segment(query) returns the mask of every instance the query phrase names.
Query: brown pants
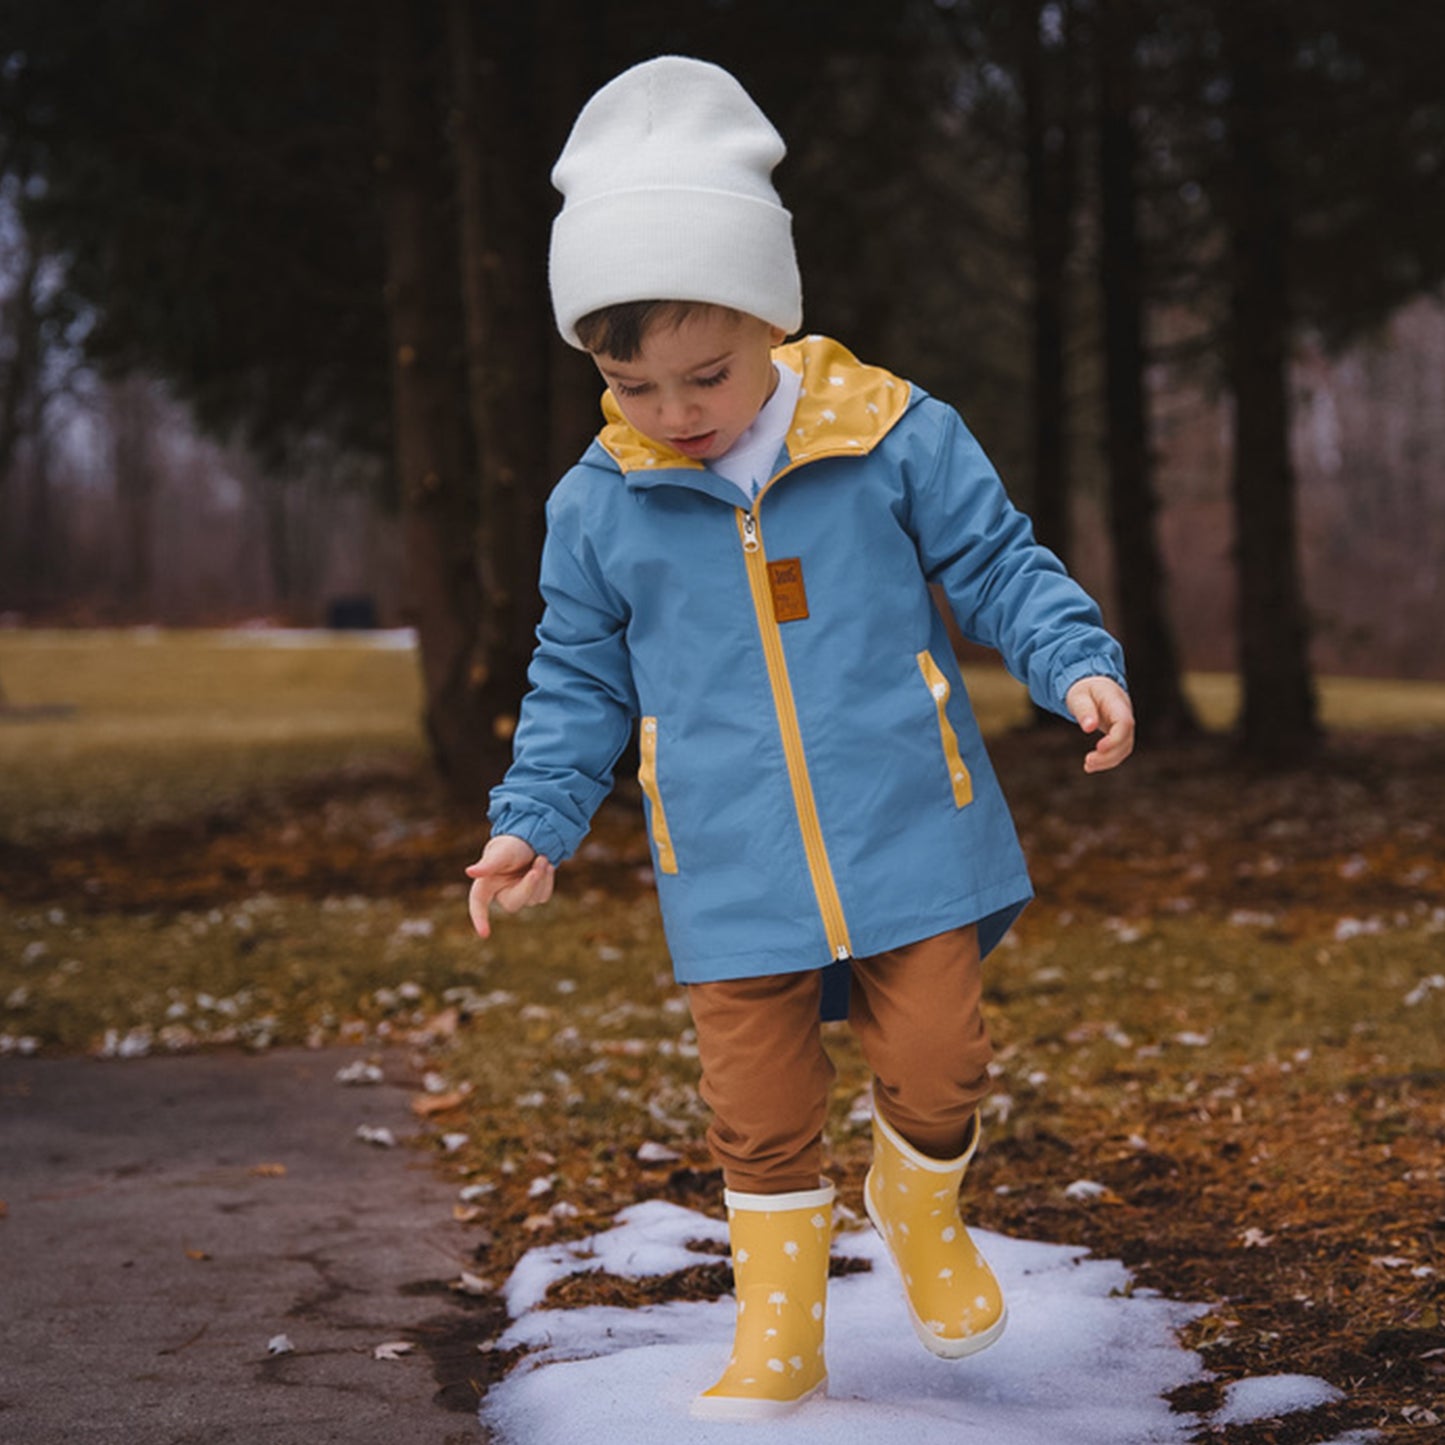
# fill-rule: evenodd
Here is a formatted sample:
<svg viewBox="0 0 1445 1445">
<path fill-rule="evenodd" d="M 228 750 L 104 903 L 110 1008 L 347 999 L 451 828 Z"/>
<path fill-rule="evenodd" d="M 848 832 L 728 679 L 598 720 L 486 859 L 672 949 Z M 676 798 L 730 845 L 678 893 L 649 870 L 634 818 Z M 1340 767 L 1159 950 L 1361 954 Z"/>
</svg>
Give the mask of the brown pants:
<svg viewBox="0 0 1445 1445">
<path fill-rule="evenodd" d="M 819 1024 L 820 972 L 809 971 L 690 986 L 688 996 L 697 1032 L 702 1074 L 701 1094 L 714 1116 L 706 1138 L 731 1190 L 765 1194 L 817 1188 L 822 1166 L 822 1136 L 835 1069 L 823 1047 Z M 950 1159 L 963 1151 L 974 1112 L 989 1088 L 987 1068 L 993 1053 L 980 1012 L 982 981 L 976 929 L 970 926 L 854 962 L 849 1021 L 873 1075 L 875 1107 L 895 1130 L 925 1155 Z"/>
</svg>

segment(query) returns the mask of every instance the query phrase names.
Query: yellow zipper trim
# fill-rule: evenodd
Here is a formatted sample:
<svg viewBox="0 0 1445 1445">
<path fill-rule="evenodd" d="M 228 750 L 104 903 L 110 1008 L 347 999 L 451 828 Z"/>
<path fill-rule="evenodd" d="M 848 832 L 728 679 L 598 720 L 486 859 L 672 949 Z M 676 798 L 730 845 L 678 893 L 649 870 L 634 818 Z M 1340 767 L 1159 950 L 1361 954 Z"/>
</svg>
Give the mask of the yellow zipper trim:
<svg viewBox="0 0 1445 1445">
<path fill-rule="evenodd" d="M 651 832 L 657 852 L 659 867 L 664 874 L 677 874 L 678 867 L 662 803 L 656 775 L 657 721 L 655 716 L 642 717 L 639 739 L 640 764 L 638 774 L 639 781 L 650 804 Z"/>
<path fill-rule="evenodd" d="M 946 707 L 951 691 L 950 684 L 929 652 L 925 650 L 916 655 L 918 664 L 935 702 L 944 756 L 947 764 L 956 807 L 962 808 L 971 802 L 973 795 L 970 775 L 961 755 L 956 733 L 947 715 Z"/>
<path fill-rule="evenodd" d="M 766 560 L 755 512 L 738 509 L 737 523 L 779 723 L 794 801 L 801 828 L 809 870 L 821 913 L 830 952 L 836 960 L 851 957 L 846 921 L 826 850 L 809 775 L 779 627 L 774 616 Z"/>
</svg>

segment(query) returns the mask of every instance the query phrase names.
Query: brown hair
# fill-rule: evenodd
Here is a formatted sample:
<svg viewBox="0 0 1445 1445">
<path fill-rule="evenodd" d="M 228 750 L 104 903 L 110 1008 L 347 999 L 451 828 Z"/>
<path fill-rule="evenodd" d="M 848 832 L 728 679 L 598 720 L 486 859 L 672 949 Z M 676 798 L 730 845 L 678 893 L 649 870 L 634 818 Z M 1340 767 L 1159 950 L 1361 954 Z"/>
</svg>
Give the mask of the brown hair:
<svg viewBox="0 0 1445 1445">
<path fill-rule="evenodd" d="M 676 328 L 696 313 L 707 310 L 716 310 L 734 316 L 741 315 L 733 308 L 702 302 L 659 300 L 655 299 L 622 303 L 597 309 L 580 318 L 575 324 L 576 335 L 588 352 L 607 356 L 621 362 L 632 362 L 639 354 L 648 332 L 656 325 L 666 324 Z"/>
</svg>

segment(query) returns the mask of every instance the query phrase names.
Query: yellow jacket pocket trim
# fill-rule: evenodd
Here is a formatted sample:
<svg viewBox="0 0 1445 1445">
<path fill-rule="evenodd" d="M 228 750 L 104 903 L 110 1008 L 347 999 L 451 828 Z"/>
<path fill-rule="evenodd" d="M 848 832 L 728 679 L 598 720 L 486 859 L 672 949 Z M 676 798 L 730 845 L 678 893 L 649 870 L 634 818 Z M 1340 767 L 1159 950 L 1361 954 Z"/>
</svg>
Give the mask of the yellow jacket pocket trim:
<svg viewBox="0 0 1445 1445">
<path fill-rule="evenodd" d="M 918 665 L 935 703 L 943 751 L 948 770 L 956 807 L 962 808 L 971 802 L 973 795 L 971 777 L 962 759 L 956 733 L 947 715 L 946 707 L 951 694 L 950 684 L 928 651 L 917 654 Z"/>
<path fill-rule="evenodd" d="M 639 782 L 649 803 L 652 839 L 655 846 L 660 870 L 666 874 L 677 874 L 678 867 L 657 783 L 656 766 L 657 738 L 657 718 L 650 716 L 641 719 Z"/>
</svg>

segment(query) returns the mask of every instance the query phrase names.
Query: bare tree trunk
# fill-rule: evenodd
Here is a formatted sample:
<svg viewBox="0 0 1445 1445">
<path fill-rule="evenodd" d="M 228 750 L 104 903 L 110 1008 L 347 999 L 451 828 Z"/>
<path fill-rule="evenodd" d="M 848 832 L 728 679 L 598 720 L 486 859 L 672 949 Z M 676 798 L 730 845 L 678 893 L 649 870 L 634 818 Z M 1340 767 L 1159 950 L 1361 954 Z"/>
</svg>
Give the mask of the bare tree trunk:
<svg viewBox="0 0 1445 1445">
<path fill-rule="evenodd" d="M 270 469 L 256 472 L 255 480 L 267 571 L 271 585 L 273 610 L 284 619 L 290 619 L 295 588 L 291 560 L 291 543 L 287 512 L 287 484 L 283 477 Z"/>
<path fill-rule="evenodd" d="M 1032 495 L 1030 511 L 1037 539 L 1068 565 L 1072 546 L 1070 506 L 1069 405 L 1066 348 L 1067 324 L 1067 266 L 1072 240 L 1076 156 L 1069 69 L 1072 38 L 1068 31 L 1046 43 L 1043 33 L 1043 4 L 1031 3 L 1017 10 L 1019 64 L 1023 102 L 1031 280 L 1031 389 Z M 1034 720 L 1036 726 L 1064 725 L 1052 710 L 1035 705 Z M 1067 26 L 1068 4 L 1059 8 Z"/>
<path fill-rule="evenodd" d="M 1067 330 L 1067 269 L 1073 222 L 1075 145 L 1068 68 L 1068 33 L 1046 45 L 1041 32 L 1041 5 L 1032 2 L 1019 12 L 1028 192 L 1028 217 L 1032 282 L 1032 393 L 1033 491 L 1031 512 L 1037 539 L 1067 563 L 1071 548 L 1069 453 L 1067 443 L 1069 417 L 1065 341 Z"/>
<path fill-rule="evenodd" d="M 21 504 L 15 483 L 17 454 L 37 409 L 32 402 L 37 393 L 40 356 L 39 319 L 35 295 L 40 257 L 33 246 L 27 249 L 24 266 L 0 318 L 11 339 L 10 355 L 0 372 L 0 579 L 0 607 L 20 604 L 25 589 L 22 585 L 28 559 L 28 540 L 21 536 Z"/>
<path fill-rule="evenodd" d="M 113 485 L 119 520 L 117 554 L 121 613 L 134 620 L 151 620 L 154 607 L 154 541 L 157 464 L 155 442 L 157 416 L 149 378 L 135 375 L 112 386 L 110 394 Z"/>
<path fill-rule="evenodd" d="M 1182 688 L 1177 652 L 1167 610 L 1166 590 L 1158 540 L 1145 382 L 1144 313 L 1137 211 L 1137 139 L 1133 127 L 1134 0 L 1101 0 L 1096 9 L 1099 125 L 1099 178 L 1101 205 L 1101 282 L 1104 318 L 1106 430 L 1110 501 L 1110 532 L 1113 544 L 1122 636 L 1141 742 L 1173 741 L 1197 732 L 1197 723 Z"/>
<path fill-rule="evenodd" d="M 589 95 L 611 76 L 607 58 L 609 36 L 615 33 L 617 19 L 608 0 L 538 0 L 547 55 L 537 85 L 545 122 L 538 133 L 545 137 L 545 171 L 561 150 L 575 116 Z M 599 378 L 590 360 L 561 340 L 548 313 L 546 324 L 549 365 L 549 432 L 547 460 L 549 476 L 558 476 L 579 457 L 601 424 Z M 544 204 L 548 214 L 554 213 L 559 199 L 549 191 Z"/>
<path fill-rule="evenodd" d="M 419 635 L 424 695 L 424 719 L 436 766 L 452 793 L 462 800 L 480 800 L 498 765 L 482 692 L 489 670 L 480 641 L 481 592 L 476 567 L 477 506 L 467 464 L 462 413 L 448 322 L 456 310 L 455 257 L 445 219 L 447 184 L 430 68 L 437 15 L 431 5 L 399 0 L 377 0 L 380 134 L 379 183 L 386 256 L 386 297 L 392 358 L 394 450 L 402 504 L 402 530 L 409 609 Z"/>
<path fill-rule="evenodd" d="M 547 452 L 549 339 L 553 328 L 545 281 L 547 199 L 541 192 L 549 168 L 538 143 L 542 132 L 538 103 L 539 57 L 536 8 L 511 4 L 480 6 L 487 43 L 478 49 L 475 0 L 445 0 L 447 42 L 452 64 L 453 116 L 468 398 L 478 466 L 481 694 L 497 739 L 510 739 L 523 692 L 541 606 L 536 581 L 542 534 L 542 508 L 551 482 Z"/>
<path fill-rule="evenodd" d="M 1 496 L 15 458 L 23 427 L 24 399 L 35 385 L 40 357 L 39 318 L 35 295 L 39 269 L 39 255 L 31 245 L 27 250 L 24 266 L 0 319 L 12 339 L 11 354 L 0 375 L 0 492 Z"/>
<path fill-rule="evenodd" d="M 1283 178 L 1273 152 L 1268 92 L 1287 61 L 1285 39 L 1268 14 L 1221 9 L 1230 81 L 1228 120 L 1230 143 L 1229 199 L 1230 337 L 1227 360 L 1234 403 L 1234 453 L 1232 487 L 1238 579 L 1238 640 L 1243 692 L 1239 742 L 1247 756 L 1277 766 L 1307 756 L 1320 737 L 1300 576 L 1295 480 L 1290 451 L 1289 359 L 1291 327 L 1288 267 L 1289 222 L 1282 192 Z"/>
<path fill-rule="evenodd" d="M 46 613 L 62 595 L 62 582 L 67 550 L 65 533 L 58 523 L 52 472 L 50 440 L 45 431 L 44 415 L 46 399 L 37 384 L 29 391 L 25 429 L 29 438 L 27 515 L 23 532 L 26 564 L 25 577 L 28 611 Z"/>
</svg>

